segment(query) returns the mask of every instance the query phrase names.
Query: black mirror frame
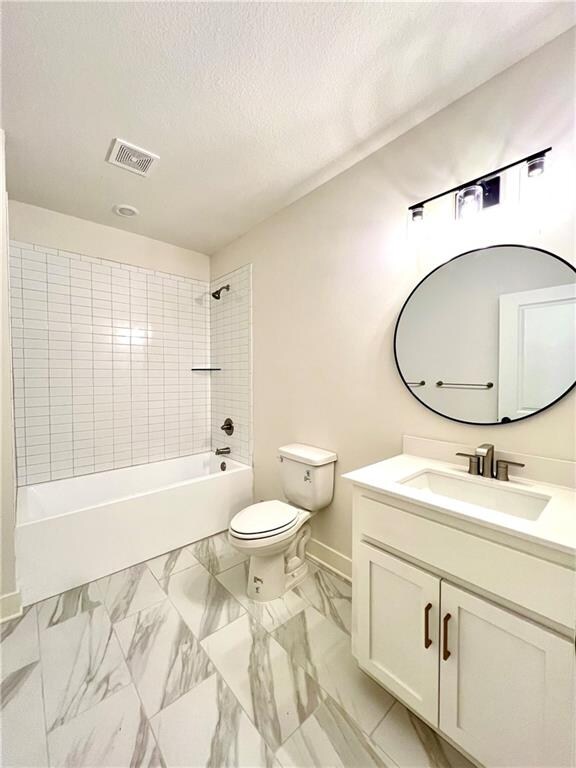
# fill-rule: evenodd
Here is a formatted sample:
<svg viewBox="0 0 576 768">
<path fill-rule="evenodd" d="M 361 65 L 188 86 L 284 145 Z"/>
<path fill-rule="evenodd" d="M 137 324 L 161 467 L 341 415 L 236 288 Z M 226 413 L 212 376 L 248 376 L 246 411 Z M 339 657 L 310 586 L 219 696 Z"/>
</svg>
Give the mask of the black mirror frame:
<svg viewBox="0 0 576 768">
<path fill-rule="evenodd" d="M 519 418 L 506 421 L 486 422 L 477 422 L 460 419 L 447 415 L 433 408 L 421 400 L 408 384 L 401 371 L 398 358 L 397 347 L 397 339 L 399 324 L 403 314 L 412 296 L 429 277 L 448 264 L 467 255 L 492 248 L 508 247 L 521 248 L 538 251 L 547 255 L 566 265 L 576 274 L 576 267 L 566 260 L 555 254 L 539 247 L 509 243 L 495 244 L 469 250 L 457 255 L 437 266 L 422 278 L 412 290 L 406 299 L 399 313 L 395 325 L 393 343 L 396 368 L 401 379 L 406 388 L 417 401 L 431 412 L 451 421 L 472 426 L 503 426 L 509 424 L 514 424 L 536 416 L 551 408 L 570 393 L 576 386 L 576 381 L 557 398 L 542 408 L 535 412 Z"/>
</svg>

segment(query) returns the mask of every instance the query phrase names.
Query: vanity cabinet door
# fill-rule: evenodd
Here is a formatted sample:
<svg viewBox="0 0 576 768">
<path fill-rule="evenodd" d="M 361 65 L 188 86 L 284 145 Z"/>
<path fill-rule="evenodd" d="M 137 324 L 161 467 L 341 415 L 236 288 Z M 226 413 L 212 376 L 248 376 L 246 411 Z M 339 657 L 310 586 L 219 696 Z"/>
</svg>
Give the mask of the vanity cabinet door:
<svg viewBox="0 0 576 768">
<path fill-rule="evenodd" d="M 358 565 L 355 597 L 357 629 L 354 648 L 361 667 L 430 723 L 438 726 L 438 632 L 440 582 L 438 578 L 397 558 L 361 542 L 357 550 Z"/>
<path fill-rule="evenodd" d="M 441 594 L 441 622 L 442 644 L 440 658 L 440 729 L 486 767 L 546 768 L 573 765 L 574 723 L 574 648 L 571 642 L 508 611 L 442 581 Z"/>
</svg>

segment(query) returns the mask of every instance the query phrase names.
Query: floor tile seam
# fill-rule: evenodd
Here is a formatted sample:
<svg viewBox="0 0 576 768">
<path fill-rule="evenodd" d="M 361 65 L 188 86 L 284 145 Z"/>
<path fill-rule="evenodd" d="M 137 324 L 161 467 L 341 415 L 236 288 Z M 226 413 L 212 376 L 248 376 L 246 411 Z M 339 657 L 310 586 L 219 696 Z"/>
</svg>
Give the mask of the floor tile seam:
<svg viewBox="0 0 576 768">
<path fill-rule="evenodd" d="M 374 727 L 370 733 L 370 738 L 372 738 L 374 733 L 391 714 L 393 709 L 400 703 L 397 699 L 391 695 L 393 700 L 390 706 Z"/>
<path fill-rule="evenodd" d="M 274 756 L 284 743 L 298 730 L 302 727 L 307 720 L 315 714 L 324 701 L 326 697 L 332 698 L 322 687 L 319 683 L 305 668 L 298 664 L 297 666 L 304 671 L 316 685 L 320 693 L 319 700 L 313 711 L 307 716 L 305 720 L 301 723 L 292 731 L 274 748 L 270 746 L 261 732 L 257 724 L 241 705 L 240 706 L 254 726 L 264 742 L 268 747 Z M 229 627 L 234 623 L 245 617 L 255 619 L 247 610 L 244 615 L 236 619 L 205 638 L 202 642 L 212 637 L 219 632 Z M 206 648 L 205 651 L 220 676 L 229 689 L 233 692 L 224 675 L 218 668 Z M 292 660 L 286 649 L 276 639 L 272 637 L 272 633 L 263 628 L 266 632 L 279 646 L 288 659 L 290 664 Z M 238 700 L 235 694 L 234 697 Z"/>
<path fill-rule="evenodd" d="M 270 751 L 274 757 L 276 752 L 279 747 L 275 749 L 270 746 L 264 737 L 257 725 L 252 719 L 252 718 L 248 712 L 243 706 L 234 692 L 231 686 L 229 685 L 224 676 L 211 660 L 217 675 L 226 686 L 237 703 L 241 711 L 253 726 L 262 741 Z"/>
<path fill-rule="evenodd" d="M 278 750 L 294 735 L 303 728 L 310 718 L 314 717 L 320 708 L 328 700 L 344 713 L 344 716 L 349 719 L 375 751 L 383 754 L 390 763 L 390 768 L 401 768 L 395 760 L 381 747 L 373 740 L 372 736 L 365 731 L 351 714 L 347 712 L 342 705 L 338 703 L 334 697 L 330 694 L 316 681 L 322 693 L 322 698 L 319 704 L 300 726 L 297 727 L 282 743 L 278 748 Z M 394 700 L 390 707 L 382 718 L 372 732 L 372 734 L 389 713 L 392 708 L 397 702 Z"/>
<path fill-rule="evenodd" d="M 252 725 L 262 741 L 274 756 L 280 745 L 275 749 L 270 746 L 247 710 L 243 706 L 223 674 L 218 668 L 206 650 L 203 648 L 214 670 L 209 676 L 181 694 L 175 699 L 148 719 L 149 721 L 164 712 L 182 698 L 194 690 L 199 686 L 214 676 L 221 681 L 226 687 L 238 705 L 241 711 Z M 218 715 L 222 714 L 218 710 Z"/>
<path fill-rule="evenodd" d="M 249 611 L 235 596 L 230 589 L 223 584 L 218 577 L 221 574 L 218 574 L 217 579 L 223 588 L 227 590 L 241 606 L 244 610 L 267 634 L 271 635 L 282 626 L 297 616 L 309 607 L 315 608 L 315 606 L 310 602 L 308 598 L 303 595 L 297 595 L 306 605 L 302 607 L 303 608 L 293 615 L 288 617 L 269 630 L 264 623 L 256 616 Z M 292 590 L 288 590 L 283 594 L 285 595 Z M 266 601 L 262 601 L 262 605 L 265 605 Z M 256 601 L 251 601 L 253 602 L 257 604 Z"/>
<path fill-rule="evenodd" d="M 208 570 L 199 561 L 182 569 L 177 570 L 170 573 L 165 579 L 161 579 L 156 576 L 152 570 L 149 565 L 150 560 L 144 562 L 148 570 L 160 587 L 160 588 L 164 590 L 164 588 L 162 585 L 162 581 L 171 579 L 174 576 L 178 574 L 192 569 L 201 566 L 206 570 Z M 179 549 L 184 549 L 187 547 L 183 547 Z M 151 558 L 152 561 L 157 558 Z M 170 554 L 169 552 L 164 554 Z M 161 557 L 162 555 L 158 556 Z"/>
<path fill-rule="evenodd" d="M 150 720 L 145 708 L 136 683 L 133 677 L 131 668 L 128 660 L 127 655 L 124 651 L 114 624 L 111 622 L 114 635 L 130 677 L 130 683 L 122 688 L 122 690 L 132 685 L 139 702 L 141 711 L 144 715 L 147 724 L 159 754 L 163 762 L 165 762 L 164 757 L 161 750 L 151 725 Z"/>
<path fill-rule="evenodd" d="M 279 644 L 290 660 L 290 662 L 294 664 L 312 679 L 314 680 L 324 696 L 328 698 L 344 711 L 346 715 L 355 725 L 368 739 L 372 740 L 372 735 L 381 723 L 390 713 L 395 704 L 398 703 L 397 699 L 390 694 L 392 701 L 384 714 L 370 732 L 367 732 L 356 719 L 356 718 L 340 705 L 332 695 L 322 686 L 316 675 L 310 672 L 310 668 L 315 668 L 311 662 L 309 666 L 298 661 L 291 656 L 287 650 L 277 638 L 272 638 Z"/>
<path fill-rule="evenodd" d="M 116 629 L 116 625 L 112 623 L 113 630 L 122 654 L 127 666 L 131 681 L 135 689 L 142 707 L 143 711 L 150 726 L 150 720 L 187 693 L 194 689 L 204 681 L 200 681 L 186 691 L 180 694 L 170 703 L 153 714 L 149 716 L 144 707 L 138 688 L 136 681 L 133 677 L 131 668 L 126 654 L 120 641 Z M 168 595 L 165 591 L 163 600 L 141 609 L 131 616 L 138 615 L 143 612 L 167 602 L 176 613 L 179 619 L 192 635 L 214 668 L 214 672 L 205 679 L 206 680 L 218 671 L 205 649 L 201 646 L 201 642 L 186 622 Z M 158 579 L 154 577 L 162 590 L 164 591 Z M 154 736 L 157 745 L 160 749 L 159 744 Z M 117 624 L 125 619 L 121 619 Z M 197 567 L 192 565 L 190 568 Z"/>
<path fill-rule="evenodd" d="M 229 622 L 208 635 L 204 638 L 199 638 L 194 631 L 189 625 L 168 592 L 156 578 L 156 580 L 163 591 L 165 596 L 165 597 L 176 612 L 179 618 L 189 630 L 200 646 L 202 641 L 207 638 L 212 636 L 221 630 L 224 629 L 234 622 Z M 174 574 L 175 575 L 200 567 L 212 578 L 215 578 L 222 587 L 226 589 L 215 576 L 214 577 L 203 564 L 199 563 Z M 240 615 L 232 621 L 235 621 L 247 614 L 247 612 L 243 605 L 230 593 L 229 593 L 241 609 Z"/>
<path fill-rule="evenodd" d="M 144 611 L 149 610 L 159 605 L 164 602 L 167 596 L 165 595 L 161 598 L 156 599 L 151 603 L 141 608 L 130 612 L 118 619 L 113 620 L 109 613 L 110 621 L 113 627 L 118 624 L 129 618 L 132 618 L 140 613 Z"/>
<path fill-rule="evenodd" d="M 240 563 L 235 563 L 226 567 L 221 569 L 215 573 L 213 572 L 206 566 L 209 571 L 216 577 L 240 565 L 244 565 L 248 560 L 248 558 L 245 558 L 245 559 L 239 562 Z"/>
<path fill-rule="evenodd" d="M 128 672 L 130 678 L 130 682 L 122 686 L 109 695 L 93 704 L 75 715 L 71 718 L 67 720 L 56 728 L 48 731 L 47 726 L 48 722 L 45 714 L 44 717 L 48 746 L 48 736 L 57 731 L 62 727 L 71 723 L 83 714 L 90 711 L 111 697 L 133 684 L 133 681 L 130 669 L 124 657 L 123 651 L 115 630 L 115 626 L 104 603 L 88 611 L 82 611 L 69 619 L 69 620 L 80 617 L 86 613 L 92 613 L 99 608 L 102 607 L 110 624 L 115 638 L 117 642 Z M 62 622 L 44 630 L 47 631 L 68 622 Z M 42 684 L 43 682 L 43 664 L 42 666 Z M 37 611 L 37 619 L 39 623 L 39 616 Z M 43 685 L 43 700 L 44 698 L 44 683 Z M 41 654 L 41 648 L 39 642 L 39 649 Z M 88 582 L 91 583 L 98 583 L 96 582 Z"/>
<path fill-rule="evenodd" d="M 42 711 L 42 718 L 44 727 L 43 731 L 46 754 L 48 761 L 48 767 L 52 764 L 50 753 L 48 734 L 48 723 L 46 713 L 46 703 L 44 677 L 44 669 L 40 639 L 40 631 L 39 614 L 37 606 L 37 602 L 29 609 L 34 611 L 35 615 L 35 624 L 38 647 L 38 655 L 40 671 L 40 679 Z"/>
</svg>

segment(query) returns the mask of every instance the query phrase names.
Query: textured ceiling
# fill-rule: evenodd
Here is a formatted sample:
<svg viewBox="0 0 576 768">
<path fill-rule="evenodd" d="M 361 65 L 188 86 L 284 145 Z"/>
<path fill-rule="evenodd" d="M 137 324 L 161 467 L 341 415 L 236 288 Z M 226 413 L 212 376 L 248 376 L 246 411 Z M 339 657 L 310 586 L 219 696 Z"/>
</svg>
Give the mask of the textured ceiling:
<svg viewBox="0 0 576 768">
<path fill-rule="evenodd" d="M 3 123 L 7 136 L 8 185 L 11 198 L 126 229 L 209 254 L 379 146 L 543 45 L 575 23 L 572 3 L 483 2 L 479 3 L 204 3 L 12 2 L 3 4 Z M 103 163 L 111 138 L 118 136 L 149 149 L 162 157 L 155 171 L 147 180 Z M 115 203 L 130 203 L 141 210 L 138 220 L 123 221 L 110 212 Z"/>
</svg>

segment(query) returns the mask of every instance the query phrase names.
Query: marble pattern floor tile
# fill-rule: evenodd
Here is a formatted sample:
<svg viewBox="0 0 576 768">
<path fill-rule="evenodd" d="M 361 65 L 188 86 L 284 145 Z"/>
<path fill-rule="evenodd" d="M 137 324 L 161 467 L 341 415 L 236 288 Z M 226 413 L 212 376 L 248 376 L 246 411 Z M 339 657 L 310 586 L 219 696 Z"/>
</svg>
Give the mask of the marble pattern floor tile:
<svg viewBox="0 0 576 768">
<path fill-rule="evenodd" d="M 219 674 L 214 674 L 152 718 L 151 725 L 165 761 L 167 768 L 202 766 L 236 768 L 273 767 L 275 763 L 272 753 Z"/>
<path fill-rule="evenodd" d="M 101 579 L 97 583 L 103 602 L 108 610 L 113 623 L 122 620 L 131 614 L 164 600 L 165 596 L 158 583 L 144 562 Z"/>
<path fill-rule="evenodd" d="M 46 768 L 50 766 L 109 768 L 147 768 L 248 766 L 252 768 L 324 768 L 374 766 L 409 768 L 472 768 L 470 762 L 359 670 L 350 650 L 351 587 L 344 579 L 312 563 L 306 580 L 279 601 L 261 606 L 246 599 L 246 559 L 228 545 L 225 533 L 212 539 L 185 547 L 29 607 L 21 618 L 0 625 L 0 652 L 2 664 L 0 763 L 8 768 Z"/>
<path fill-rule="evenodd" d="M 237 550 L 229 543 L 227 532 L 223 532 L 214 536 L 189 545 L 188 548 L 197 560 L 201 563 L 213 574 L 217 574 L 247 560 L 247 556 Z"/>
<path fill-rule="evenodd" d="M 101 605 L 101 598 L 96 583 L 92 582 L 43 601 L 37 605 L 39 629 L 46 629 L 69 619 L 83 612 L 92 610 Z"/>
<path fill-rule="evenodd" d="M 69 722 L 51 732 L 48 737 L 51 764 L 54 768 L 62 766 L 69 768 L 162 768 L 164 764 L 149 724 L 142 709 L 134 687 L 129 685 Z"/>
<path fill-rule="evenodd" d="M 2 678 L 15 671 L 31 663 L 39 660 L 39 649 L 36 606 L 24 609 L 23 616 L 8 621 L 0 625 L 0 657 Z"/>
<path fill-rule="evenodd" d="M 392 706 L 395 700 L 380 686 L 367 675 L 361 671 L 351 653 L 350 636 L 317 610 L 310 606 L 274 631 L 273 636 L 287 652 L 292 662 L 304 668 L 319 684 L 358 724 L 366 733 L 370 734 L 379 722 Z"/>
<path fill-rule="evenodd" d="M 392 708 L 372 734 L 373 741 L 388 754 L 403 768 L 474 768 L 472 763 L 399 702 L 396 702 Z"/>
<path fill-rule="evenodd" d="M 336 625 L 349 634 L 351 633 L 352 600 L 352 584 L 326 569 L 319 566 L 314 563 L 309 562 L 309 573 L 303 582 L 294 589 L 295 593 L 305 599 L 318 610 L 333 621 Z"/>
<path fill-rule="evenodd" d="M 90 708 L 130 683 L 130 675 L 105 609 L 101 607 L 79 614 L 75 617 L 40 632 L 40 644 L 43 674 L 46 722 L 49 731 L 59 726 Z"/>
<path fill-rule="evenodd" d="M 201 640 L 233 621 L 246 612 L 236 599 L 201 565 L 196 566 L 176 573 L 162 583 L 167 595 L 185 622 L 197 638 Z"/>
<path fill-rule="evenodd" d="M 162 581 L 168 578 L 175 573 L 198 564 L 198 560 L 191 553 L 187 547 L 173 551 L 155 558 L 147 562 L 147 566 L 158 581 Z"/>
<path fill-rule="evenodd" d="M 248 598 L 246 591 L 249 563 L 245 562 L 226 570 L 217 576 L 218 580 L 254 618 L 270 632 L 306 608 L 309 603 L 292 590 L 287 591 L 281 598 L 265 602 L 257 602 Z"/>
<path fill-rule="evenodd" d="M 321 703 L 321 691 L 316 682 L 300 667 L 293 662 L 285 651 L 263 627 L 250 615 L 245 615 L 204 640 L 202 644 L 214 664 L 270 748 L 275 750 L 292 734 Z"/>
<path fill-rule="evenodd" d="M 212 674 L 214 669 L 204 650 L 169 601 L 165 601 L 131 616 L 116 624 L 115 629 L 135 684 L 147 714 L 151 717 Z"/>
<path fill-rule="evenodd" d="M 3 679 L 0 685 L 0 765 L 10 768 L 29 768 L 33 766 L 43 767 L 48 765 L 45 724 L 43 706 L 41 668 L 39 660 L 35 660 L 9 673 L 3 673 Z"/>
<path fill-rule="evenodd" d="M 371 741 L 354 722 L 329 696 L 325 701 L 287 741 L 277 750 L 276 757 L 282 768 L 397 768 L 396 764 Z"/>
</svg>

